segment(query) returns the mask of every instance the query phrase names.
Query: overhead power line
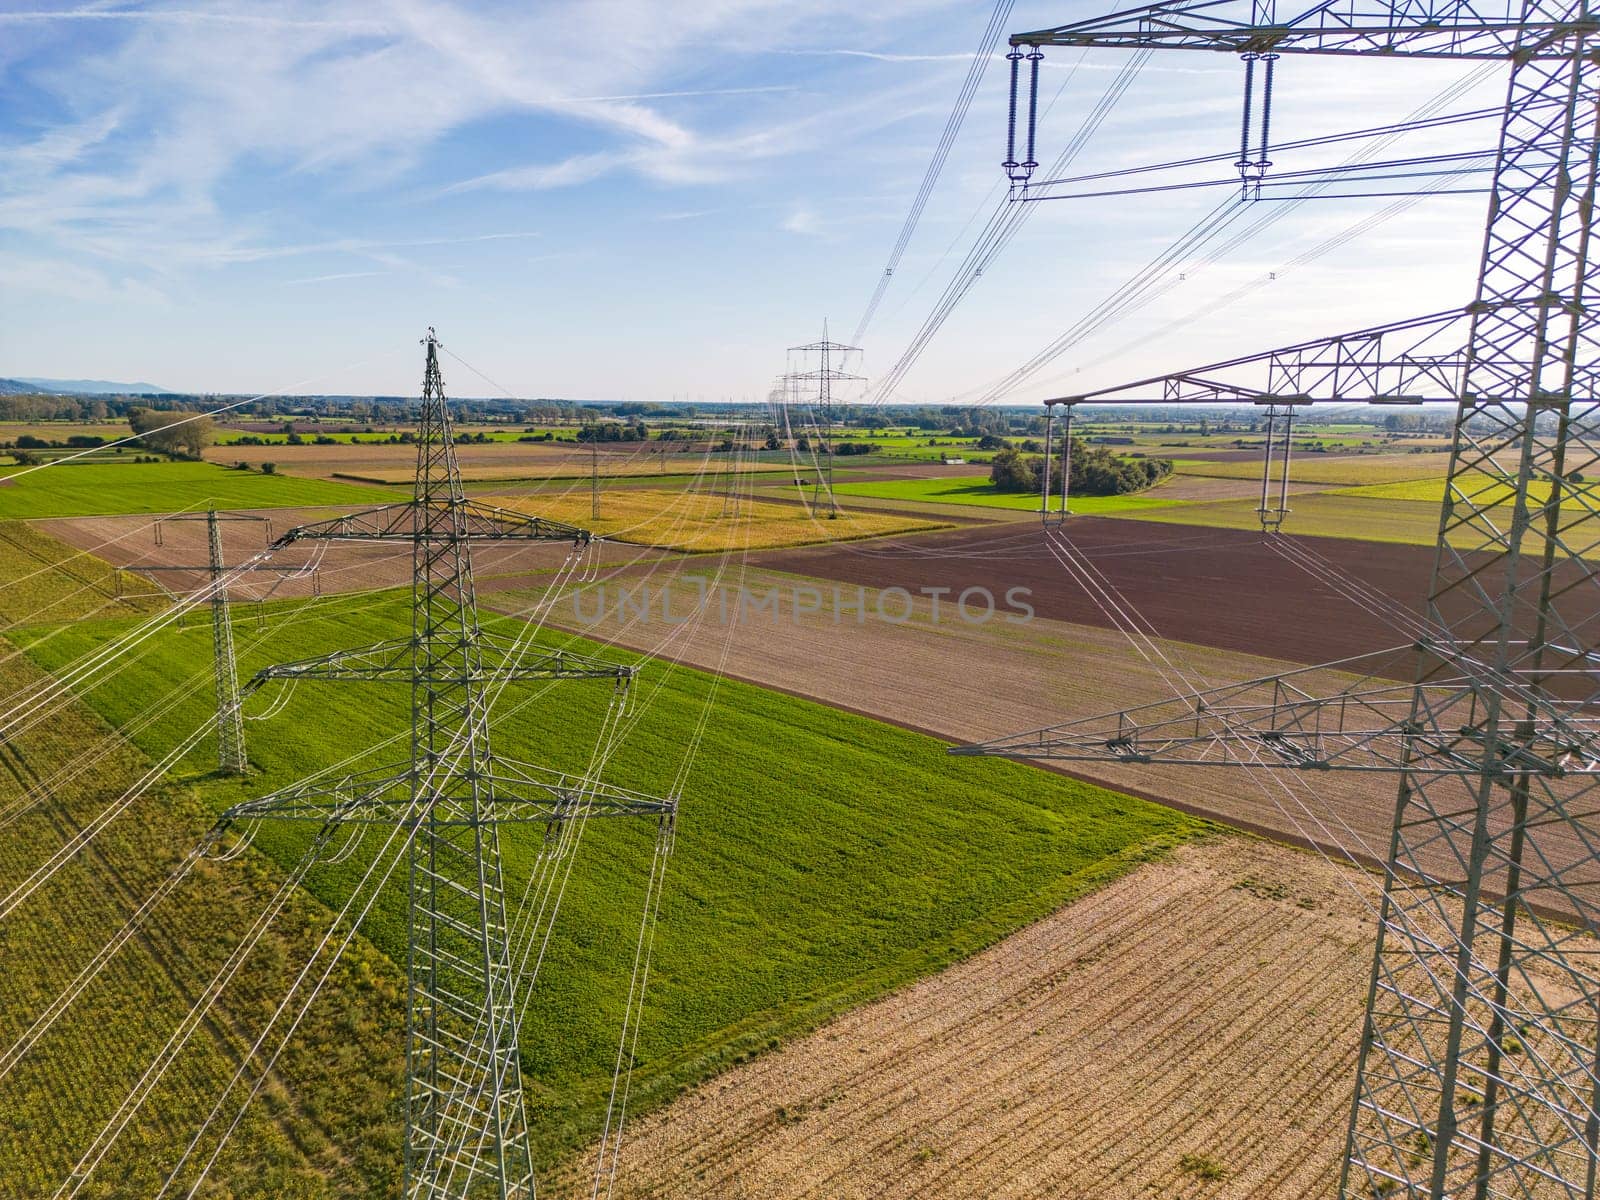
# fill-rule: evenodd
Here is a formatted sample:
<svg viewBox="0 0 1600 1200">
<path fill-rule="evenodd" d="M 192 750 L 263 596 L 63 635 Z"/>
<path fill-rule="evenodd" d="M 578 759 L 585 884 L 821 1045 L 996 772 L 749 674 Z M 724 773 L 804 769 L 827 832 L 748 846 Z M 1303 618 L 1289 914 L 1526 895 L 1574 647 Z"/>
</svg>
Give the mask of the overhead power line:
<svg viewBox="0 0 1600 1200">
<path fill-rule="evenodd" d="M 1422 127 L 1493 72 L 1495 64 L 1483 64 L 1473 69 L 1412 112 L 1405 120 L 1374 130 L 1368 143 L 1352 152 L 1324 178 L 1307 182 L 1303 190 L 1281 199 L 1287 203 L 1260 212 L 1218 244 L 1217 240 L 1250 205 L 1241 200 L 1212 209 L 1170 246 L 1019 367 L 987 387 L 976 403 L 991 404 L 1021 386 L 1071 347 L 1144 306 L 1174 285 L 1180 266 L 1187 272 L 1219 261 L 1301 205 L 1317 198 L 1335 198 L 1329 190 L 1339 181 L 1338 172 L 1383 165 L 1373 160 L 1412 128 Z M 1422 188 L 1388 196 L 1393 200 L 1433 192 L 1438 189 Z M 1184 260 L 1205 249 L 1204 258 Z M 1451 171 L 1441 183 L 1457 177 Z"/>
<path fill-rule="evenodd" d="M 1000 201 L 976 241 L 933 308 L 901 356 L 881 380 L 872 397 L 876 404 L 889 398 L 967 292 L 1018 231 L 1030 212 L 1030 205 L 1012 204 L 1009 196 Z M 1081 152 L 1140 73 L 1152 52 L 1147 49 L 1136 52 L 1119 70 L 1049 169 L 1052 175 L 1061 173 Z"/>
<path fill-rule="evenodd" d="M 851 339 L 852 343 L 860 343 L 880 304 L 907 248 L 958 135 L 979 85 L 1005 27 L 1015 0 L 997 0 L 970 67 L 884 269 Z"/>
</svg>

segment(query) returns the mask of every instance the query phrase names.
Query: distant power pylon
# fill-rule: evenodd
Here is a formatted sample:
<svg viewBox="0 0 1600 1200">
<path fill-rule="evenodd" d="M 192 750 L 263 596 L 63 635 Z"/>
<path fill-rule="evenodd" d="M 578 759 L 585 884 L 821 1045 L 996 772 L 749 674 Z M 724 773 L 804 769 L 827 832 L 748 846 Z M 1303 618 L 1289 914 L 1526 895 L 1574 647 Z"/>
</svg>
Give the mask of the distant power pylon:
<svg viewBox="0 0 1600 1200">
<path fill-rule="evenodd" d="M 818 370 L 796 373 L 789 377 L 798 382 L 816 382 L 818 391 L 815 412 L 822 439 L 824 456 L 822 469 L 824 474 L 830 518 L 837 517 L 837 506 L 833 484 L 833 450 L 831 436 L 834 423 L 832 384 L 839 381 L 860 381 L 864 377 L 847 373 L 830 365 L 835 357 L 842 363 L 847 353 L 859 352 L 859 348 L 830 341 L 827 335 L 827 324 L 825 320 L 822 340 L 807 345 L 791 347 L 792 351 L 820 356 Z"/>
<path fill-rule="evenodd" d="M 158 517 L 155 523 L 155 542 L 161 546 L 163 523 L 181 521 L 206 521 L 208 539 L 208 562 L 205 566 L 166 564 L 139 566 L 138 571 L 207 572 L 212 635 L 219 773 L 238 775 L 247 772 L 248 765 L 239 682 L 221 534 L 222 522 L 254 522 L 270 528 L 270 519 L 243 513 L 218 513 L 214 507 L 203 513 L 184 513 Z M 264 570 L 282 574 L 295 569 L 253 562 L 235 570 Z"/>
<path fill-rule="evenodd" d="M 1425 614 L 1410 650 L 1416 666 L 1410 686 L 1387 679 L 1384 658 L 1333 665 L 1367 677 L 1329 698 L 1293 672 L 957 750 L 1012 757 L 1398 771 L 1400 780 L 1340 1189 L 1347 1199 L 1595 1198 L 1600 1170 L 1600 643 L 1600 413 L 1595 386 L 1600 344 L 1600 291 L 1590 257 L 1600 148 L 1600 26 L 1590 0 L 1527 0 L 1519 5 L 1448 0 L 1419 5 L 1389 0 L 1316 2 L 1279 21 L 1269 0 L 1168 0 L 1012 39 L 1012 44 L 1236 52 L 1249 64 L 1279 55 L 1318 54 L 1503 61 L 1511 66 L 1475 299 L 1465 308 L 1184 371 L 1093 394 L 1104 402 L 1244 401 L 1278 409 L 1321 401 L 1392 404 L 1444 397 L 1456 402 L 1450 463 Z M 1266 128 L 1252 150 L 1248 106 L 1241 169 L 1252 188 L 1266 167 Z M 1272 505 L 1263 474 L 1262 525 L 1273 530 L 1287 503 Z M 1026 164 L 1008 163 L 1015 183 L 1027 184 Z"/>
<path fill-rule="evenodd" d="M 518 638 L 487 634 L 479 626 L 470 551 L 474 541 L 589 544 L 588 532 L 483 504 L 464 496 L 433 334 L 428 330 L 414 498 L 290 530 L 274 546 L 308 540 L 409 542 L 413 552 L 412 629 L 407 637 L 262 670 L 254 679 L 356 680 L 410 685 L 412 749 L 404 762 L 340 777 L 305 781 L 228 810 L 225 824 L 281 819 L 315 823 L 323 832 L 350 823 L 396 827 L 408 836 L 408 959 L 404 1193 L 408 1200 L 532 1200 L 534 1184 L 519 1047 L 520 1012 L 498 834 L 502 824 L 560 824 L 594 817 L 640 815 L 670 823 L 675 804 L 516 760 L 490 750 L 490 690 L 517 679 L 602 679 L 626 687 L 635 669 L 567 651 L 533 651 Z"/>
</svg>

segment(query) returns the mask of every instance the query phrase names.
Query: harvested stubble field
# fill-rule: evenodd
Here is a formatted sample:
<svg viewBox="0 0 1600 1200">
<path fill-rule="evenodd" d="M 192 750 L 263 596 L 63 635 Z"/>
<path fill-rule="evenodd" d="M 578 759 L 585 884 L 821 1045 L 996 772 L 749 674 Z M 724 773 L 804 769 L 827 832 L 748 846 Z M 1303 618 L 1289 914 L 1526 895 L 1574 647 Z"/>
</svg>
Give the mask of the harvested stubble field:
<svg viewBox="0 0 1600 1200">
<path fill-rule="evenodd" d="M 937 521 L 884 513 L 842 510 L 836 519 L 816 516 L 804 505 L 729 496 L 713 492 L 630 489 L 602 493 L 599 519 L 593 519 L 591 499 L 586 490 L 554 495 L 502 498 L 502 506 L 585 527 L 608 539 L 694 553 L 753 550 L 860 539 L 940 529 L 946 525 Z"/>
<path fill-rule="evenodd" d="M 303 477 L 331 478 L 335 476 L 381 484 L 409 484 L 415 476 L 416 446 L 402 443 L 353 445 L 253 446 L 212 446 L 205 451 L 207 460 L 230 466 L 241 461 L 258 468 L 262 462 L 273 461 L 278 472 Z M 588 478 L 591 470 L 590 448 L 571 443 L 503 443 L 459 444 L 456 449 L 463 480 L 477 483 L 557 478 Z M 659 474 L 664 464 L 671 473 L 705 470 L 709 473 L 787 471 L 785 464 L 735 461 L 724 455 L 707 455 L 703 446 L 688 451 L 679 443 L 643 443 L 598 451 L 598 472 L 604 476 Z"/>
<path fill-rule="evenodd" d="M 207 531 L 204 521 L 163 522 L 161 546 L 155 544 L 152 519 L 144 515 L 69 518 L 42 522 L 32 527 L 36 532 L 104 560 L 139 578 L 142 589 L 154 585 L 176 593 L 194 590 L 206 581 L 208 556 Z M 306 573 L 285 575 L 264 571 L 246 573 L 230 585 L 230 596 L 239 601 L 303 598 L 322 593 L 346 592 L 407 586 L 413 576 L 410 546 L 346 543 L 328 545 L 323 553 L 315 543 L 300 543 L 277 552 L 271 562 Z M 491 587 L 507 576 L 525 577 L 556 571 L 571 550 L 566 544 L 523 546 L 475 546 L 473 557 L 478 580 Z M 225 563 L 238 563 L 262 551 L 267 541 L 267 527 L 251 522 L 227 522 L 221 527 Z M 267 509 L 254 514 L 270 518 L 272 534 L 281 534 L 294 526 L 328 518 L 329 509 Z M 195 571 L 160 570 L 139 577 L 140 570 L 173 565 L 203 568 Z"/>
<path fill-rule="evenodd" d="M 738 518 L 722 494 L 611 488 L 602 495 L 602 521 L 591 521 L 588 490 L 567 494 L 493 495 L 483 497 L 496 505 L 596 529 L 611 542 L 632 545 L 599 546 L 589 552 L 607 576 L 667 553 L 752 550 L 949 528 L 952 522 L 893 514 L 850 511 L 836 520 L 811 519 L 803 507 L 783 502 L 741 500 Z M 208 547 L 204 521 L 163 522 L 162 545 L 156 546 L 150 517 L 127 515 L 57 519 L 25 527 L 37 543 L 53 545 L 58 558 L 82 550 L 81 562 L 98 563 L 98 571 L 110 571 L 107 562 L 137 577 L 129 592 L 149 592 L 153 586 L 176 592 L 192 590 L 205 582 Z M 355 543 L 326 546 L 303 542 L 276 553 L 271 562 L 307 573 L 251 572 L 229 586 L 236 601 L 303 598 L 316 594 L 407 586 L 411 577 L 410 548 Z M 565 543 L 524 547 L 487 544 L 473 548 L 474 571 L 484 592 L 517 585 L 559 569 L 571 549 Z M 267 540 L 265 526 L 234 521 L 223 526 L 224 562 L 237 563 L 261 551 Z M 330 515 L 323 509 L 262 510 L 274 534 Z M 148 570 L 176 564 L 203 568 L 195 571 Z"/>
<path fill-rule="evenodd" d="M 860 1200 L 895 1197 L 1255 1200 L 1310 1200 L 1331 1195 L 1342 1149 L 1370 956 L 1375 880 L 1309 854 L 1230 837 L 1180 848 L 935 977 L 845 1015 L 780 1051 L 731 1071 L 630 1127 L 613 1195 L 620 1200 Z M 593 1158 L 567 1163 L 556 1190 L 563 1197 L 587 1196 Z"/>
</svg>

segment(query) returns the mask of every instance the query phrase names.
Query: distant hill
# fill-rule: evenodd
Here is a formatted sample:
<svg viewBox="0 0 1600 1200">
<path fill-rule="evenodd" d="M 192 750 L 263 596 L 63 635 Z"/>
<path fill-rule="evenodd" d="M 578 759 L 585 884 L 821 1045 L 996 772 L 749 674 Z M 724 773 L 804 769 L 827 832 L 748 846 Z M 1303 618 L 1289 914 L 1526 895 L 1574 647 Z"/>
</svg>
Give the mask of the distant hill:
<svg viewBox="0 0 1600 1200">
<path fill-rule="evenodd" d="M 138 395 L 163 394 L 169 390 L 147 383 L 137 382 L 131 383 L 101 380 L 82 380 L 21 377 L 0 378 L 0 394 L 12 394 L 40 392 L 79 394 L 105 394 Z"/>
</svg>

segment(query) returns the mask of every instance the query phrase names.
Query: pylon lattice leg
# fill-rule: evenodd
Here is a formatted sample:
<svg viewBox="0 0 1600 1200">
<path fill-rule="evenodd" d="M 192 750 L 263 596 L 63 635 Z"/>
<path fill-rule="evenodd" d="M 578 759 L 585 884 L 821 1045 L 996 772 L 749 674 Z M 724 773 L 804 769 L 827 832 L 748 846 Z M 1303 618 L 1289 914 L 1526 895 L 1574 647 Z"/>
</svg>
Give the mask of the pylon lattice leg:
<svg viewBox="0 0 1600 1200">
<path fill-rule="evenodd" d="M 1591 396 L 1573 397 L 1574 365 L 1594 362 L 1599 301 L 1589 265 L 1589 215 L 1595 197 L 1599 71 L 1593 35 L 1573 37 L 1571 57 L 1514 60 L 1441 524 L 1427 616 L 1444 634 L 1421 654 L 1419 684 L 1437 677 L 1463 656 L 1483 665 L 1485 685 L 1416 691 L 1410 721 L 1477 763 L 1477 773 L 1446 775 L 1412 761 L 1402 774 L 1342 1187 L 1345 1196 L 1592 1197 L 1596 1194 L 1597 1019 L 1600 1015 L 1600 942 L 1551 917 L 1552 910 L 1592 930 L 1600 920 L 1600 843 L 1594 778 L 1515 769 L 1533 739 L 1534 713 L 1494 681 L 1514 681 L 1541 693 L 1591 700 L 1596 688 L 1592 592 L 1597 583 L 1596 499 L 1587 484 L 1600 460 L 1600 420 Z M 1531 1 L 1525 20 L 1588 21 L 1588 3 Z"/>
</svg>

